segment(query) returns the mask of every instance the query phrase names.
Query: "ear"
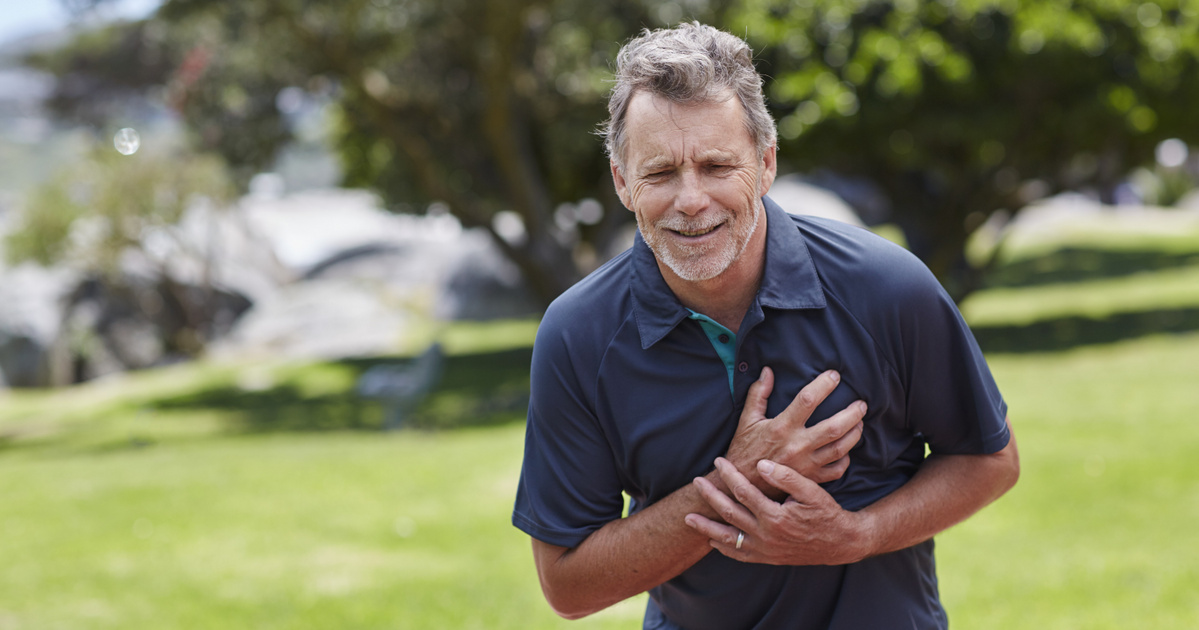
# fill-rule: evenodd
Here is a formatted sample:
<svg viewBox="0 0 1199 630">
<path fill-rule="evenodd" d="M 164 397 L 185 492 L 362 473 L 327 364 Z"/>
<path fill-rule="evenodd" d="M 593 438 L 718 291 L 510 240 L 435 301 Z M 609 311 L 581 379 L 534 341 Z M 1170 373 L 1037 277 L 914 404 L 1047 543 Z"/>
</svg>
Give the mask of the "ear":
<svg viewBox="0 0 1199 630">
<path fill-rule="evenodd" d="M 760 191 L 759 196 L 763 196 L 767 194 L 773 183 L 777 175 L 777 145 L 773 145 L 766 150 L 763 159 L 764 166 L 760 181 Z"/>
<path fill-rule="evenodd" d="M 614 159 L 610 159 L 610 167 L 616 192 L 622 203 L 625 207 L 631 211 L 628 195 L 628 186 L 619 166 Z"/>
</svg>

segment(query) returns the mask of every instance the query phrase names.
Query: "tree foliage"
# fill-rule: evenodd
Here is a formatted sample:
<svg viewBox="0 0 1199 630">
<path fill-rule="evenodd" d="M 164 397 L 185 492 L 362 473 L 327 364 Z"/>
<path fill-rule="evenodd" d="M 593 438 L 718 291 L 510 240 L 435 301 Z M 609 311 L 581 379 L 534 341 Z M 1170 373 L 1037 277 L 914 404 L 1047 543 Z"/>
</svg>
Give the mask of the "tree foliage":
<svg viewBox="0 0 1199 630">
<path fill-rule="evenodd" d="M 396 211 L 423 212 L 433 201 L 443 204 L 467 226 L 485 228 L 544 300 L 556 296 L 606 255 L 612 241 L 631 218 L 615 197 L 601 143 L 592 133 L 605 116 L 610 65 L 620 44 L 641 29 L 689 18 L 717 20 L 723 0 L 611 0 L 515 0 L 481 3 L 468 0 L 167 0 L 151 20 L 123 27 L 102 55 L 81 53 L 83 42 L 42 64 L 59 74 L 61 112 L 96 110 L 100 82 L 125 94 L 131 87 L 109 79 L 125 65 L 137 66 L 137 90 L 157 89 L 182 114 L 199 147 L 220 152 L 244 175 L 266 168 L 288 133 L 275 101 L 283 88 L 300 88 L 334 101 L 333 141 L 343 164 L 346 185 L 373 188 Z M 108 54 L 102 69 L 94 62 Z"/>
<path fill-rule="evenodd" d="M 123 303 L 130 315 L 151 323 L 163 354 L 193 356 L 199 354 L 214 333 L 219 309 L 210 276 L 211 256 L 194 234 L 187 234 L 182 224 L 189 213 L 205 203 L 211 213 L 233 201 L 233 188 L 220 158 L 186 152 L 122 155 L 110 148 L 96 148 L 86 160 L 71 164 L 33 192 L 5 238 L 4 250 L 10 264 L 32 261 L 46 266 L 63 263 L 87 279 L 67 299 L 67 317 L 78 300 L 89 299 L 107 304 Z M 94 324 L 101 329 L 115 316 L 111 313 L 99 317 Z"/>
<path fill-rule="evenodd" d="M 1132 168 L 1153 162 L 1154 147 L 1167 138 L 1199 142 L 1199 119 L 1192 114 L 1199 91 L 1199 1 L 1169 0 L 1142 3 L 1107 0 L 1044 1 L 1034 0 L 745 0 L 730 24 L 763 48 L 761 69 L 772 77 L 769 94 L 779 120 L 782 159 L 798 170 L 828 169 L 875 183 L 884 193 L 913 250 L 924 259 L 953 293 L 959 296 L 978 286 L 982 269 L 970 267 L 963 255 L 968 236 L 998 209 L 1014 212 L 1035 199 L 1061 191 L 1083 190 L 1110 201 L 1110 191 Z"/>
<path fill-rule="evenodd" d="M 1196 142 L 1199 122 L 1189 111 L 1199 99 L 1199 1 L 1126 2 L 1114 0 L 618 0 L 514 0 L 482 3 L 466 0 L 166 0 L 154 18 L 82 36 L 68 48 L 39 61 L 61 77 L 54 102 L 61 113 L 95 121 L 133 92 L 156 94 L 182 114 L 197 146 L 223 154 L 243 182 L 269 166 L 292 132 L 278 105 L 281 91 L 297 88 L 333 101 L 334 141 L 348 185 L 373 188 L 396 211 L 422 212 L 437 201 L 471 227 L 485 228 L 543 298 L 549 300 L 607 254 L 608 244 L 630 218 L 614 196 L 602 147 L 591 131 L 606 117 L 604 103 L 611 64 L 619 45 L 641 29 L 697 18 L 746 35 L 757 48 L 781 134 L 780 158 L 789 170 L 835 172 L 880 188 L 911 247 L 958 297 L 978 286 L 986 267 L 968 264 L 963 251 L 972 232 L 998 210 L 1017 211 L 1031 201 L 1063 190 L 1083 190 L 1105 199 L 1130 170 L 1151 162 L 1155 146 L 1167 137 Z"/>
</svg>

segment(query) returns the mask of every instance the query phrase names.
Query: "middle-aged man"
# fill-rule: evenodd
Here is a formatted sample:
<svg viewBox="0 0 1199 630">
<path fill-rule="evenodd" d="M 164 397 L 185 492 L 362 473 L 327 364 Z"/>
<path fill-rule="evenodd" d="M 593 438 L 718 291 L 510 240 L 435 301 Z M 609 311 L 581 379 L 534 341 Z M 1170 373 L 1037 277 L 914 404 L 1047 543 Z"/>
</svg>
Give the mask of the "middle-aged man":
<svg viewBox="0 0 1199 630">
<path fill-rule="evenodd" d="M 547 311 L 535 341 L 525 458 L 512 522 L 532 537 L 535 561 L 545 596 L 558 614 L 575 619 L 649 589 L 644 628 L 807 628 L 872 629 L 948 627 L 938 593 L 932 537 L 1005 493 L 1018 477 L 1018 459 L 1003 401 L 968 328 L 939 284 L 913 256 L 864 230 L 827 220 L 791 217 L 766 196 L 776 174 L 776 136 L 748 45 L 731 35 L 696 23 L 643 34 L 621 49 L 606 131 L 615 187 L 640 227 L 634 246 L 563 294 Z M 624 519 L 622 491 L 633 499 Z"/>
</svg>

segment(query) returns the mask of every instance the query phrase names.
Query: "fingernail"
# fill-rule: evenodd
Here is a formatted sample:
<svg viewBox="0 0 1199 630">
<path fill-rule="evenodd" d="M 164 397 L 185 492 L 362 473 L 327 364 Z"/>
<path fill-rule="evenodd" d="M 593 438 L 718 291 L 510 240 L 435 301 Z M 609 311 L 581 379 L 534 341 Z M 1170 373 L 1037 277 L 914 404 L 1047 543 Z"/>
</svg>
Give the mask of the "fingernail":
<svg viewBox="0 0 1199 630">
<path fill-rule="evenodd" d="M 687 525 L 693 528 L 697 525 L 695 516 L 690 514 L 685 517 L 684 521 Z"/>
<path fill-rule="evenodd" d="M 829 377 L 834 383 L 838 383 L 840 379 L 840 376 L 838 372 L 834 370 L 827 371 Z"/>
<path fill-rule="evenodd" d="M 775 468 L 775 464 L 768 460 L 760 460 L 758 463 L 758 467 L 759 473 L 763 475 L 768 476 L 772 474 Z"/>
<path fill-rule="evenodd" d="M 860 400 L 855 403 L 857 409 L 860 413 L 865 414 L 868 408 L 867 404 L 863 401 Z"/>
</svg>

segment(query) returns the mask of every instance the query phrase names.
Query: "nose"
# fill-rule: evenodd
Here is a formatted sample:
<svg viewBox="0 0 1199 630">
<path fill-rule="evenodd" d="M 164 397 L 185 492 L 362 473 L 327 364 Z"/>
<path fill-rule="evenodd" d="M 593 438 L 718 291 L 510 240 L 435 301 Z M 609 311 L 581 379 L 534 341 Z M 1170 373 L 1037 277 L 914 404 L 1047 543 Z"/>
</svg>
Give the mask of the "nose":
<svg viewBox="0 0 1199 630">
<path fill-rule="evenodd" d="M 710 199 L 701 176 L 692 169 L 685 169 L 679 182 L 679 189 L 675 199 L 675 209 L 679 212 L 689 216 L 693 216 L 703 211 L 709 204 Z"/>
</svg>

